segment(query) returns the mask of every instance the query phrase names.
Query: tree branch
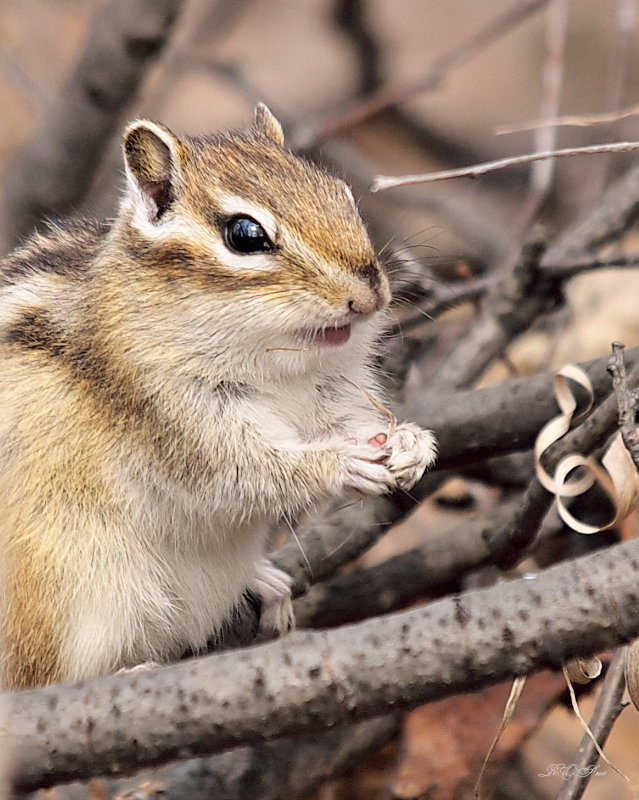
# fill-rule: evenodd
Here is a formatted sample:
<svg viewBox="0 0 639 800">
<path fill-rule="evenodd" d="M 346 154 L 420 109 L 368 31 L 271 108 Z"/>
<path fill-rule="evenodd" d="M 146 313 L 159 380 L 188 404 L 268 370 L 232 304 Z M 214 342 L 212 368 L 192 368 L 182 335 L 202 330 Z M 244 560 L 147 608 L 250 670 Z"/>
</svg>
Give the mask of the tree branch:
<svg viewBox="0 0 639 800">
<path fill-rule="evenodd" d="M 439 442 L 439 456 L 435 469 L 451 469 L 477 462 L 483 459 L 531 448 L 540 429 L 558 411 L 552 387 L 553 372 L 546 372 L 530 377 L 514 379 L 492 387 L 454 392 L 422 392 L 418 398 L 400 409 L 399 417 L 412 420 L 435 431 Z M 594 388 L 596 406 L 610 394 L 610 379 L 607 372 L 608 356 L 580 365 L 587 371 Z M 639 362 L 639 348 L 631 348 L 625 353 L 628 370 Z"/>
<path fill-rule="evenodd" d="M 522 552 L 532 541 L 543 519 L 554 500 L 554 496 L 543 487 L 535 476 L 531 481 L 524 494 L 520 505 L 516 510 L 511 520 L 504 525 L 498 526 L 490 533 L 486 540 L 495 559 L 502 568 L 509 568 L 519 561 Z M 617 427 L 618 408 L 615 394 L 611 393 L 600 403 L 580 425 L 568 433 L 550 449 L 545 459 L 547 468 L 552 470 L 561 459 L 572 453 L 588 454 L 604 444 Z M 639 364 L 635 363 L 630 377 L 634 381 L 639 381 Z"/>
<path fill-rule="evenodd" d="M 432 63 L 423 73 L 412 80 L 386 84 L 361 101 L 357 101 L 346 108 L 325 117 L 313 126 L 301 125 L 294 130 L 291 137 L 296 148 L 307 148 L 325 138 L 333 135 L 366 119 L 384 109 L 406 100 L 417 93 L 432 89 L 439 85 L 451 69 L 466 62 L 509 30 L 545 5 L 548 0 L 518 0 L 492 19 L 469 37 Z"/>
<path fill-rule="evenodd" d="M 421 174 L 397 176 L 389 176 L 379 175 L 375 177 L 371 187 L 371 192 L 376 192 L 410 185 L 436 182 L 454 179 L 463 177 L 476 178 L 490 172 L 521 165 L 563 157 L 582 155 L 619 153 L 623 153 L 639 149 L 639 142 L 616 142 L 531 153 L 518 156 L 504 158 L 489 162 L 464 167 Z"/>
<path fill-rule="evenodd" d="M 445 469 L 498 454 L 531 448 L 540 429 L 557 412 L 552 385 L 552 372 L 528 378 L 513 380 L 498 386 L 434 397 L 423 395 L 416 404 L 404 408 L 402 415 L 436 431 L 440 446 L 439 463 L 407 494 L 401 493 L 364 500 L 339 500 L 322 517 L 303 524 L 294 536 L 272 555 L 272 561 L 293 578 L 292 591 L 295 597 L 305 594 L 310 587 L 333 575 L 340 566 L 353 560 L 375 543 L 387 530 L 408 515 L 422 499 L 431 494 L 446 476 Z M 435 558 L 436 542 L 426 546 L 426 557 L 418 552 L 408 556 L 417 584 L 402 581 L 400 588 L 379 596 L 376 612 L 369 601 L 361 606 L 379 614 L 424 590 L 429 581 L 451 580 L 451 570 L 464 571 L 464 558 L 468 558 L 467 568 L 489 562 L 509 566 L 517 562 L 534 537 L 554 498 L 534 478 L 515 510 L 494 517 L 490 526 L 479 523 L 482 542 L 474 535 L 472 525 L 459 533 L 459 547 L 463 547 L 462 563 L 456 565 L 440 555 Z M 551 457 L 558 458 L 570 448 L 579 452 L 589 452 L 608 436 L 616 423 L 616 407 L 607 370 L 608 357 L 583 364 L 592 382 L 596 407 L 591 416 L 552 450 Z M 255 618 L 249 609 L 234 622 L 233 636 L 223 638 L 223 647 L 249 643 L 255 633 Z M 313 606 L 322 603 L 326 590 L 323 586 L 307 606 L 301 603 L 302 620 L 313 615 Z M 627 361 L 634 370 L 639 363 L 639 347 L 627 352 Z M 375 578 L 385 582 L 385 570 L 402 564 L 394 562 Z M 335 590 L 343 590 L 343 579 L 336 579 Z M 334 619 L 336 611 L 326 610 Z"/>
<path fill-rule="evenodd" d="M 591 718 L 588 725 L 599 746 L 602 748 L 616 720 L 625 706 L 622 701 L 626 683 L 624 673 L 626 648 L 619 648 L 611 661 Z M 591 764 L 596 763 L 598 755 L 595 745 L 591 736 L 584 734 L 577 750 L 574 767 L 570 776 L 564 783 L 556 800 L 577 800 L 583 795 L 592 774 Z"/>
<path fill-rule="evenodd" d="M 586 215 L 581 221 L 574 225 L 553 244 L 547 250 L 542 260 L 541 269 L 544 270 L 545 265 L 557 265 L 588 253 L 620 237 L 639 217 L 639 164 L 630 169 L 607 190 L 602 198 Z"/>
<path fill-rule="evenodd" d="M 631 541 L 552 568 L 542 573 L 445 599 L 419 609 L 325 632 L 295 632 L 275 642 L 246 650 L 215 655 L 156 670 L 116 675 L 70 686 L 56 686 L 13 694 L 5 725 L 14 757 L 16 787 L 22 792 L 96 774 L 116 774 L 177 759 L 181 759 L 380 714 L 382 708 L 415 705 L 545 667 L 556 668 L 569 659 L 612 647 L 639 635 L 639 541 Z"/>
<path fill-rule="evenodd" d="M 635 467 L 639 472 L 639 438 L 636 427 L 636 417 L 639 398 L 636 386 L 632 387 L 628 385 L 628 379 L 624 357 L 624 345 L 617 342 L 612 343 L 613 354 L 610 360 L 608 368 L 613 380 L 613 385 L 619 413 L 619 426 L 624 444 L 633 461 Z"/>
<path fill-rule="evenodd" d="M 82 198 L 89 187 L 94 171 L 119 121 L 119 115 L 138 87 L 153 59 L 157 57 L 173 28 L 182 0 L 109 0 L 98 12 L 77 65 L 60 95 L 51 106 L 29 145 L 25 148 L 5 182 L 4 194 L 6 209 L 7 240 L 16 241 L 44 218 L 65 212 Z"/>
<path fill-rule="evenodd" d="M 543 250 L 542 242 L 533 240 L 525 244 L 512 270 L 494 284 L 488 293 L 485 310 L 472 327 L 472 333 L 465 336 L 447 357 L 433 377 L 433 381 L 442 389 L 458 389 L 467 387 L 475 381 L 492 361 L 503 354 L 513 338 L 524 331 L 543 313 L 556 305 L 561 298 L 560 283 L 547 276 L 544 280 L 539 271 L 539 263 Z"/>
<path fill-rule="evenodd" d="M 491 563 L 491 553 L 485 541 L 491 529 L 512 517 L 516 502 L 507 502 L 473 519 L 465 519 L 451 530 L 427 540 L 423 545 L 392 557 L 374 566 L 340 575 L 316 585 L 294 603 L 296 624 L 302 628 L 323 628 L 356 621 L 398 609 L 427 596 L 438 596 L 457 589 L 461 578 L 470 571 Z"/>
<path fill-rule="evenodd" d="M 151 777 L 161 790 L 161 800 L 210 800 L 217 797 L 227 800 L 255 797 L 261 800 L 272 800 L 304 798 L 328 779 L 338 778 L 359 763 L 368 753 L 384 745 L 399 733 L 402 714 L 396 713 L 340 727 L 227 751 L 214 756 L 171 765 L 153 773 Z M 134 780 L 120 781 L 108 789 L 111 795 L 141 799 L 147 796 L 140 791 L 144 776 Z"/>
<path fill-rule="evenodd" d="M 274 563 L 293 577 L 292 591 L 294 596 L 302 595 L 312 585 L 333 574 L 343 564 L 353 560 L 370 547 L 392 526 L 398 523 L 413 510 L 419 501 L 437 488 L 445 477 L 439 473 L 432 473 L 423 478 L 419 485 L 412 490 L 410 495 L 402 492 L 363 500 L 341 500 L 332 505 L 327 514 L 300 527 L 296 534 L 270 557 Z"/>
</svg>

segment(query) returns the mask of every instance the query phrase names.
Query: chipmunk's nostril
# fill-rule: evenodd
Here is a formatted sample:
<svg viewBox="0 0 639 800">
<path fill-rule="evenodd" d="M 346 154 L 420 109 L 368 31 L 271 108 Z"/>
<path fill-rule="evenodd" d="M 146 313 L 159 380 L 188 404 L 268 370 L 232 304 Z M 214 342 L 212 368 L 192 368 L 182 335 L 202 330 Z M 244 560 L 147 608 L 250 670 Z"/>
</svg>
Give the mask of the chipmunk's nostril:
<svg viewBox="0 0 639 800">
<path fill-rule="evenodd" d="M 374 288 L 380 284 L 380 274 L 379 269 L 376 264 L 370 263 L 360 267 L 355 270 L 357 276 L 368 283 L 371 288 Z"/>
<path fill-rule="evenodd" d="M 351 282 L 347 303 L 348 310 L 354 313 L 367 314 L 383 309 L 389 303 L 390 295 L 387 279 L 376 262 L 370 262 L 354 269 L 355 280 Z"/>
</svg>

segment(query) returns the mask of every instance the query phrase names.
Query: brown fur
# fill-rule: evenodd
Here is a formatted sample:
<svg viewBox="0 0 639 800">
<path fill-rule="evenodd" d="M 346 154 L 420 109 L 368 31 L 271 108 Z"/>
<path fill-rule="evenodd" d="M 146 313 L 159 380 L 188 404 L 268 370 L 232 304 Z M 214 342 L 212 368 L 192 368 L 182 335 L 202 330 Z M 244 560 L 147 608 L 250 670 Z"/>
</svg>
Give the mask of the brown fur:
<svg viewBox="0 0 639 800">
<path fill-rule="evenodd" d="M 5 554 L 5 680 L 12 689 L 86 677 L 150 660 L 164 661 L 206 648 L 250 587 L 263 596 L 267 623 L 282 631 L 291 621 L 286 578 L 263 561 L 265 524 L 281 515 L 294 515 L 320 495 L 345 490 L 374 493 L 412 484 L 434 455 L 431 435 L 405 425 L 402 441 L 382 454 L 365 443 L 387 425 L 362 392 L 338 377 L 344 372 L 369 392 L 377 389 L 370 363 L 377 330 L 376 318 L 389 300 L 388 282 L 378 264 L 348 189 L 342 182 L 281 148 L 281 126 L 264 107 L 258 107 L 253 128 L 234 133 L 180 140 L 155 122 L 132 123 L 123 139 L 128 189 L 113 223 L 68 222 L 30 240 L 2 263 L 0 282 L 0 470 L 0 536 Z M 232 250 L 224 230 L 235 213 L 257 219 L 274 239 L 268 252 L 246 255 Z M 338 347 L 319 347 L 312 342 L 318 331 L 351 325 L 350 341 Z"/>
</svg>

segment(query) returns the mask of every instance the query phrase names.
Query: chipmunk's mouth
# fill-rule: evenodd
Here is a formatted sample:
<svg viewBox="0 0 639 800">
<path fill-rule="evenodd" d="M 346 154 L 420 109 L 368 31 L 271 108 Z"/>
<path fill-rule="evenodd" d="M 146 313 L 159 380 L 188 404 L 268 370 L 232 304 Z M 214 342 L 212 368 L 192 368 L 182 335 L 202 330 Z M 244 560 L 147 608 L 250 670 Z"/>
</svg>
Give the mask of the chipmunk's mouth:
<svg viewBox="0 0 639 800">
<path fill-rule="evenodd" d="M 337 327 L 329 327 L 313 330 L 304 330 L 304 336 L 305 342 L 312 345 L 327 346 L 338 346 L 344 344 L 349 340 L 351 332 L 351 326 L 347 324 Z"/>
</svg>

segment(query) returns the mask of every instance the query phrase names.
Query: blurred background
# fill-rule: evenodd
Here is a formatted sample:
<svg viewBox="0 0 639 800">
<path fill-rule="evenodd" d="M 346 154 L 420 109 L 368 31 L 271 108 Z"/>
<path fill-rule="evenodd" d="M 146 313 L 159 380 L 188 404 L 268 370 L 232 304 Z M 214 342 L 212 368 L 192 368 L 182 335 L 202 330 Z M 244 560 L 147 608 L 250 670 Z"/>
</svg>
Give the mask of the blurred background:
<svg viewBox="0 0 639 800">
<path fill-rule="evenodd" d="M 118 33 L 132 25 L 139 38 L 153 1 L 47 0 L 0 0 L 0 249 L 6 251 L 31 231 L 42 216 L 82 213 L 106 217 L 116 212 L 122 176 L 119 136 L 124 121 L 138 116 L 160 120 L 177 133 L 197 134 L 248 123 L 255 102 L 262 99 L 283 122 L 290 146 L 330 167 L 352 184 L 375 243 L 391 266 L 399 321 L 427 348 L 420 375 L 426 380 L 450 345 L 468 330 L 483 292 L 482 282 L 509 263 L 535 225 L 550 243 L 603 199 L 607 187 L 637 163 L 636 154 L 566 157 L 547 167 L 516 166 L 473 180 L 468 178 L 370 193 L 374 175 L 430 172 L 541 150 L 639 139 L 639 35 L 635 0 L 584 0 L 540 2 L 461 0 L 192 0 L 168 3 L 162 41 L 141 63 L 129 91 L 118 98 L 118 64 L 124 50 Z M 402 741 L 371 757 L 349 780 L 330 783 L 318 797 L 467 797 L 501 715 L 509 687 L 499 687 L 478 697 L 462 698 L 459 705 L 436 703 L 412 717 Z M 607 353 L 611 340 L 639 344 L 639 272 L 608 268 L 577 275 L 566 287 L 567 301 L 557 314 L 518 337 L 480 379 L 481 384 Z M 582 730 L 551 675 L 524 707 L 525 720 L 512 726 L 489 782 L 493 797 L 554 798 L 562 784 L 562 774 L 546 775 L 550 764 L 571 763 Z M 625 799 L 639 783 L 636 711 L 627 711 L 616 725 L 607 752 L 635 783 L 629 784 L 602 761 L 585 797 Z M 97 79 L 105 98 L 96 121 L 78 93 L 79 64 L 99 48 L 88 45 L 97 29 L 108 35 Z M 409 522 L 369 563 L 420 538 L 423 521 Z M 599 252 L 603 259 L 639 251 L 636 231 L 631 228 Z M 575 124 L 538 128 L 533 123 L 571 115 Z M 41 186 L 50 170 L 61 191 L 52 193 Z M 465 743 L 471 729 L 480 730 L 476 742 Z M 95 142 L 80 159 L 84 140 Z"/>
<path fill-rule="evenodd" d="M 566 147 L 637 138 L 637 114 L 606 123 L 584 124 L 591 116 L 630 108 L 638 102 L 639 58 L 634 0 L 575 0 L 561 3 L 460 0 L 223 0 L 161 1 L 176 17 L 164 30 L 165 46 L 137 74 L 127 103 L 118 98 L 94 126 L 101 126 L 91 156 L 78 160 L 87 114 L 78 99 L 64 106 L 63 121 L 50 122 L 87 47 L 87 41 L 108 5 L 95 0 L 2 0 L 0 15 L 0 249 L 5 251 L 32 229 L 36 219 L 73 212 L 101 216 L 115 213 L 121 177 L 119 135 L 123 122 L 135 116 L 149 116 L 180 132 L 195 134 L 248 122 L 254 102 L 263 99 L 284 123 L 290 145 L 327 164 L 353 184 L 377 246 L 392 260 L 399 251 L 407 264 L 405 294 L 424 293 L 428 280 L 447 283 L 453 297 L 456 283 L 485 273 L 516 249 L 523 232 L 520 215 L 531 190 L 531 167 L 518 166 L 473 180 L 468 178 L 371 194 L 369 188 L 375 174 L 416 173 L 465 165 L 551 147 Z M 634 162 L 632 154 L 557 159 L 539 216 L 550 240 L 596 203 L 606 185 Z M 611 282 L 619 302 L 612 316 L 636 337 L 637 325 L 627 291 L 628 272 L 619 278 L 588 275 L 595 296 L 583 300 L 590 314 L 603 314 L 597 297 Z M 123 52 L 116 33 L 131 23 L 106 14 L 113 27 L 113 53 L 98 65 L 97 79 L 107 94 L 122 76 L 109 74 Z M 58 201 L 29 204 L 52 160 L 58 165 L 54 185 Z M 569 339 L 585 356 L 601 354 L 599 337 L 590 324 Z M 568 115 L 580 116 L 582 124 L 531 131 L 533 122 Z M 145 8 L 155 5 L 134 0 L 119 4 L 143 32 Z M 363 97 L 378 99 L 381 112 L 367 116 Z M 552 344 L 559 361 L 568 356 L 563 339 Z M 62 198 L 65 181 L 81 184 Z M 35 140 L 39 160 L 24 149 Z M 76 138 L 62 142 L 71 127 Z M 528 129 L 503 134 L 524 124 Z"/>
</svg>

